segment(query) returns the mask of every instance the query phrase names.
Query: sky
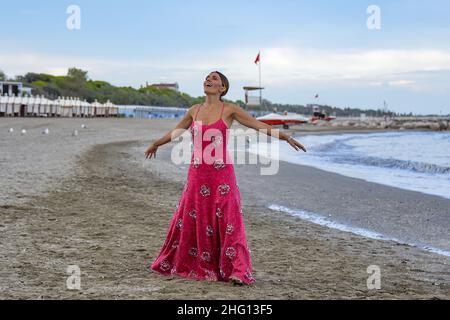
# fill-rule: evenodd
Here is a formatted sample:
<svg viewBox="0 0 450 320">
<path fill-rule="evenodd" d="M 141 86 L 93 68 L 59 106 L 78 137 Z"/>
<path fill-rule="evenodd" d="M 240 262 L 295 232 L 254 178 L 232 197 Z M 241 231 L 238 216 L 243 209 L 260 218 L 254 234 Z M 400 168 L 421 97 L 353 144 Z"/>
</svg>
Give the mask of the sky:
<svg viewBox="0 0 450 320">
<path fill-rule="evenodd" d="M 450 2 L 446 0 L 374 0 L 308 1 L 296 0 L 260 1 L 145 0 L 110 1 L 100 0 L 55 0 L 39 1 L 23 0 L 2 3 L 0 10 L 2 33 L 0 45 L 0 69 L 11 77 L 29 72 L 41 72 L 64 76 L 70 67 L 77 67 L 88 71 L 91 79 L 107 81 L 115 85 L 139 87 L 147 82 L 179 82 L 180 90 L 194 96 L 203 96 L 203 80 L 210 71 L 219 70 L 229 77 L 231 87 L 227 97 L 233 100 L 244 99 L 243 85 L 258 85 L 258 67 L 253 61 L 261 51 L 263 97 L 275 103 L 304 104 L 317 102 L 342 107 L 382 108 L 385 100 L 392 111 L 421 114 L 450 114 Z M 71 5 L 79 7 L 79 28 L 68 28 L 77 18 L 71 10 Z M 371 11 L 367 9 L 375 4 L 379 10 L 379 17 Z"/>
</svg>

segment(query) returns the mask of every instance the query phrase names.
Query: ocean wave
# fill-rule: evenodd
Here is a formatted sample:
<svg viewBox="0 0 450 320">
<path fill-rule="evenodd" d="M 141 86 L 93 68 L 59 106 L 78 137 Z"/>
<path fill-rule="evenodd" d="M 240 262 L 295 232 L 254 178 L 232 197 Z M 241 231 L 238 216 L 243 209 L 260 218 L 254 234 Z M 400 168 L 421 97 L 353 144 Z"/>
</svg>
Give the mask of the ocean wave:
<svg viewBox="0 0 450 320">
<path fill-rule="evenodd" d="M 348 233 L 350 233 L 367 238 L 376 240 L 387 241 L 392 241 L 397 243 L 414 247 L 430 252 L 438 254 L 443 256 L 450 257 L 450 251 L 440 248 L 435 247 L 430 245 L 418 242 L 405 241 L 394 237 L 379 233 L 375 231 L 364 228 L 357 227 L 341 223 L 339 223 L 328 218 L 323 215 L 294 208 L 290 208 L 276 204 L 268 204 L 267 207 L 271 210 L 288 214 L 309 222 L 326 227 Z"/>
<path fill-rule="evenodd" d="M 341 163 L 359 165 L 372 166 L 380 168 L 397 169 L 410 171 L 419 173 L 436 174 L 450 174 L 450 167 L 442 166 L 428 163 L 411 161 L 402 160 L 390 158 L 368 157 L 352 156 L 348 155 L 346 156 L 338 156 L 333 159 L 334 162 Z"/>
</svg>

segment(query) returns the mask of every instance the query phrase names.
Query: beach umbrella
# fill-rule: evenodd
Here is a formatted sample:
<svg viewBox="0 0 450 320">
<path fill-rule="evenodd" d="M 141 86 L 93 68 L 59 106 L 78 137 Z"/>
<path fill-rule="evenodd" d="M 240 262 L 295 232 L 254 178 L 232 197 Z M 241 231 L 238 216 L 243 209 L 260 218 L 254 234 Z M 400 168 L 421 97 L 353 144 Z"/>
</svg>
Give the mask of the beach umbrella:
<svg viewBox="0 0 450 320">
<path fill-rule="evenodd" d="M 13 127 L 12 129 L 11 127 L 8 131 L 9 133 L 13 133 L 14 131 Z"/>
<path fill-rule="evenodd" d="M 24 129 L 22 129 L 21 134 L 24 135 L 28 132 Z"/>
<path fill-rule="evenodd" d="M 49 133 L 49 129 L 47 128 L 44 130 L 43 130 L 42 134 L 48 135 Z"/>
</svg>

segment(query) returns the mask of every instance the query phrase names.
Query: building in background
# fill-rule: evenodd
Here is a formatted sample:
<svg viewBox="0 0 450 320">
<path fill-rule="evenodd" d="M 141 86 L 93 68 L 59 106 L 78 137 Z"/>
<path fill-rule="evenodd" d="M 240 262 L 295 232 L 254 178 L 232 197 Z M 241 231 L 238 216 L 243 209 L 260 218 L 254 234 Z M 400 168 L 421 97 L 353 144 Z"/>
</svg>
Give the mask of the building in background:
<svg viewBox="0 0 450 320">
<path fill-rule="evenodd" d="M 0 95 L 16 96 L 31 95 L 31 88 L 23 87 L 23 85 L 21 82 L 1 81 L 0 82 Z"/>
<path fill-rule="evenodd" d="M 120 105 L 119 108 L 119 114 L 123 116 L 128 118 L 161 119 L 174 119 L 183 117 L 186 114 L 187 110 L 186 108 L 169 107 L 147 106 Z"/>
</svg>

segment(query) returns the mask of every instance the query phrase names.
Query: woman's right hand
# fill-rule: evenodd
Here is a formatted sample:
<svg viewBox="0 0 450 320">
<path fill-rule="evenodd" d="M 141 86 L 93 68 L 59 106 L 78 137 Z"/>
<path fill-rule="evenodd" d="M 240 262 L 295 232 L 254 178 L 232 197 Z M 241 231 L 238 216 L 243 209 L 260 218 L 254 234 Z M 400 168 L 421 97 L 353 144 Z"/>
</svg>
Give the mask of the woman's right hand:
<svg viewBox="0 0 450 320">
<path fill-rule="evenodd" d="M 158 148 L 159 147 L 154 144 L 152 144 L 152 145 L 148 147 L 149 148 L 145 151 L 145 155 L 146 159 L 151 159 L 152 157 L 152 156 L 156 158 L 156 152 Z"/>
</svg>

